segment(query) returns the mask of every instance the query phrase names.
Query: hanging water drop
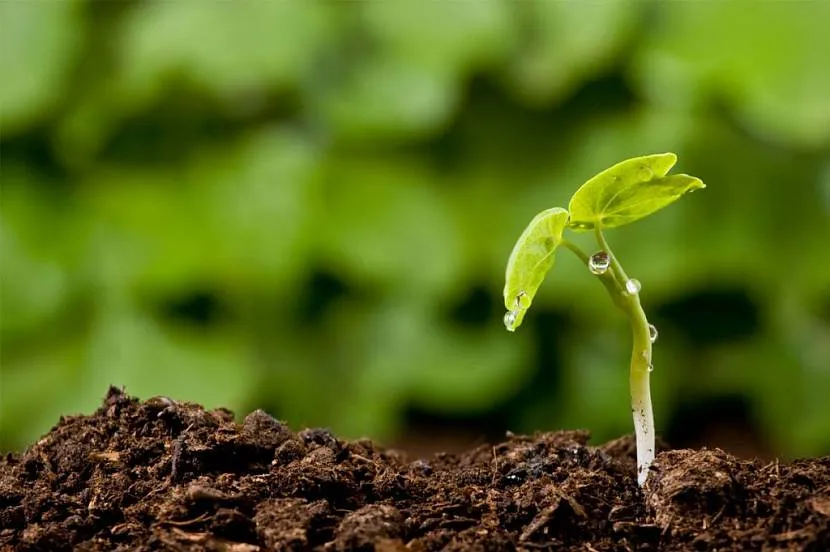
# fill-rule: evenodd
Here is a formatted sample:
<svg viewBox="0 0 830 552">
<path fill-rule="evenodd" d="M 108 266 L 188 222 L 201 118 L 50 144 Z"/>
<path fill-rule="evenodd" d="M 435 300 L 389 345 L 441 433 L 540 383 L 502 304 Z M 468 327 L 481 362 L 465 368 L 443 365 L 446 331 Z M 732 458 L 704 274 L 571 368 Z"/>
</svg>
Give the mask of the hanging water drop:
<svg viewBox="0 0 830 552">
<path fill-rule="evenodd" d="M 648 372 L 653 372 L 654 368 L 654 365 L 651 363 L 649 363 L 648 366 Z"/>
<path fill-rule="evenodd" d="M 655 343 L 657 339 L 659 334 L 657 329 L 653 324 L 649 324 L 649 336 L 651 343 Z"/>
<path fill-rule="evenodd" d="M 596 275 L 602 275 L 610 268 L 610 255 L 605 251 L 600 251 L 595 253 L 590 257 L 588 265 L 591 272 Z"/>
<path fill-rule="evenodd" d="M 518 310 L 511 310 L 506 313 L 504 317 L 504 324 L 507 330 L 511 332 L 515 330 L 515 324 L 518 314 Z"/>
<path fill-rule="evenodd" d="M 636 295 L 641 289 L 641 284 L 638 280 L 634 279 L 630 279 L 626 281 L 625 286 L 626 291 L 631 295 Z"/>
</svg>

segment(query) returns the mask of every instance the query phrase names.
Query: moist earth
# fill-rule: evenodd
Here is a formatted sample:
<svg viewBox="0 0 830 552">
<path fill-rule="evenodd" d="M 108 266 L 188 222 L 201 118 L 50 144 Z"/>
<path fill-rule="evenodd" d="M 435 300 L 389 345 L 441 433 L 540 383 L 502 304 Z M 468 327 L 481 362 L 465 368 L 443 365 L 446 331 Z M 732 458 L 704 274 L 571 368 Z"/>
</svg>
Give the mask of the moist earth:
<svg viewBox="0 0 830 552">
<path fill-rule="evenodd" d="M 482 446 L 461 454 L 439 454 L 429 459 L 412 459 L 364 440 L 346 442 L 319 428 L 295 432 L 260 410 L 248 415 L 240 425 L 226 409 L 207 411 L 197 405 L 158 397 L 142 402 L 112 387 L 100 409 L 90 416 L 67 417 L 23 454 L 9 454 L 0 460 L 0 550 L 5 551 L 203 551 L 248 552 L 294 550 L 462 551 L 555 550 L 593 552 L 616 550 L 830 550 L 830 457 L 783 463 L 739 460 L 720 450 L 662 450 L 642 491 L 636 482 L 633 440 L 629 436 L 600 446 L 588 446 L 588 432 L 541 433 L 531 436 L 508 435 L 503 443 Z"/>
</svg>

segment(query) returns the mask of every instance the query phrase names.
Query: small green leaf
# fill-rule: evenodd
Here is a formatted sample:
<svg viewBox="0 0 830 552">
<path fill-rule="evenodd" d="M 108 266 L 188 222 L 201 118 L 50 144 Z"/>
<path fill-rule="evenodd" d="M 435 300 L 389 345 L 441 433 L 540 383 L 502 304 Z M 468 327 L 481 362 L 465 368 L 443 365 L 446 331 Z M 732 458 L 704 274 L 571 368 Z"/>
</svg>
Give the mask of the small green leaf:
<svg viewBox="0 0 830 552">
<path fill-rule="evenodd" d="M 674 153 L 665 153 L 633 158 L 621 162 L 598 174 L 582 185 L 572 197 L 569 206 L 571 217 L 569 224 L 570 229 L 579 231 L 592 229 L 597 225 L 606 228 L 624 225 L 645 217 L 670 204 L 686 193 L 706 186 L 700 179 L 683 174 L 666 176 L 678 158 Z"/>
<path fill-rule="evenodd" d="M 546 274 L 553 267 L 555 250 L 562 241 L 562 235 L 570 214 L 564 209 L 556 207 L 544 211 L 535 216 L 519 238 L 509 258 L 506 270 L 506 281 L 504 291 L 505 306 L 509 311 L 505 317 L 505 325 L 509 331 L 514 331 L 520 324 Z"/>
</svg>

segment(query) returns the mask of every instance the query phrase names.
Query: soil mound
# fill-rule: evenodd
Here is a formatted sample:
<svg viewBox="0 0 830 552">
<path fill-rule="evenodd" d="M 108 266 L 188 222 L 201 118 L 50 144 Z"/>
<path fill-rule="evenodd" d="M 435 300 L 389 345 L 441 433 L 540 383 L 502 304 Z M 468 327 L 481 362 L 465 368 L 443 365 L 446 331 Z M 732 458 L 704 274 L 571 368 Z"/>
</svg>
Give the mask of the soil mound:
<svg viewBox="0 0 830 552">
<path fill-rule="evenodd" d="M 323 429 L 296 432 L 259 410 L 237 424 L 228 410 L 206 411 L 197 405 L 156 398 L 141 402 L 112 387 L 100 409 L 90 416 L 67 417 L 23 454 L 9 454 L 0 461 L 0 550 L 39 551 L 204 551 L 247 552 L 294 550 L 462 551 L 555 550 L 594 552 L 613 550 L 830 550 L 830 457 L 784 464 L 741 461 L 719 450 L 673 450 L 660 452 L 644 492 L 636 484 L 633 441 L 627 437 L 598 447 L 587 445 L 588 432 L 545 433 L 529 437 L 509 436 L 502 444 L 483 446 L 459 455 L 440 454 L 428 460 L 408 460 L 404 455 L 378 447 L 368 440 L 344 442 Z"/>
</svg>

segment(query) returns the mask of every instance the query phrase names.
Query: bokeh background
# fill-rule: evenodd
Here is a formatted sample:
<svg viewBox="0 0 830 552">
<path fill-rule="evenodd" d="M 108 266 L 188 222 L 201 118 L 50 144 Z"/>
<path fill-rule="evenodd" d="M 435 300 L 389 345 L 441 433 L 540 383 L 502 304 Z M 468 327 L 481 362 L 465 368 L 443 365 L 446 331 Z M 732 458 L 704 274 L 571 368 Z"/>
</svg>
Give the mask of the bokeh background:
<svg viewBox="0 0 830 552">
<path fill-rule="evenodd" d="M 520 331 L 511 335 L 502 326 L 503 269 L 514 241 L 535 212 L 566 202 L 582 181 L 623 158 L 668 150 L 680 154 L 676 171 L 700 176 L 709 186 L 642 222 L 607 233 L 630 275 L 642 280 L 644 306 L 659 330 L 652 384 L 658 431 L 676 445 L 715 444 L 740 453 L 791 456 L 830 454 L 830 2 L 574 2 L 543 1 L 363 2 L 247 0 L 242 2 L 1 0 L 0 5 L 0 149 L 2 285 L 0 450 L 22 449 L 49 429 L 61 415 L 94 411 L 111 383 L 143 398 L 162 395 L 244 413 L 261 407 L 296 427 L 326 426 L 345 437 L 367 436 L 418 451 L 462 448 L 513 432 L 589 427 L 597 442 L 631 432 L 627 384 L 629 333 L 624 319 L 585 268 L 563 250 Z M 589 235 L 576 240 L 592 250 Z"/>
</svg>

